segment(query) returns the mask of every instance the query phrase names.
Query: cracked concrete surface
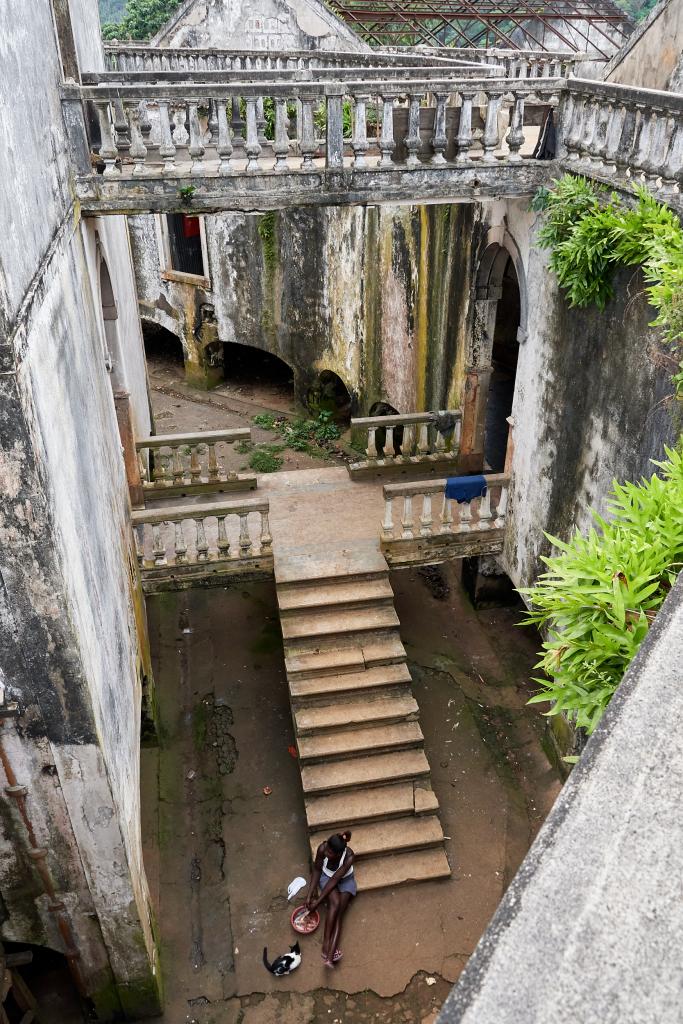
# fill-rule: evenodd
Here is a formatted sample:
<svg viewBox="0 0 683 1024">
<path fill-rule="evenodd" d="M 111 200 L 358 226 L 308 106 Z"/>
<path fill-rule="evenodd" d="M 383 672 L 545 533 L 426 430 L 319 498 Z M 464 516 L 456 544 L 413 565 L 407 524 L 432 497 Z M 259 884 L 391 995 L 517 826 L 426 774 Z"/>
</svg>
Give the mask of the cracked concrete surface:
<svg viewBox="0 0 683 1024">
<path fill-rule="evenodd" d="M 303 966 L 289 978 L 273 979 L 261 965 L 263 945 L 274 957 L 293 941 L 285 889 L 295 874 L 308 874 L 308 849 L 298 764 L 287 749 L 294 743 L 273 585 L 264 583 L 158 596 L 148 602 L 160 717 L 160 747 L 143 751 L 145 855 L 160 931 L 168 1024 L 301 1024 L 316 1022 L 429 1024 L 463 967 L 560 788 L 540 746 L 543 722 L 538 710 L 525 707 L 535 650 L 534 636 L 513 627 L 518 614 L 506 609 L 474 613 L 460 587 L 455 566 L 445 568 L 447 584 L 430 591 L 424 576 L 413 570 L 393 573 L 392 581 L 418 702 L 453 873 L 451 880 L 359 895 L 348 914 L 342 963 L 333 973 L 321 965 L 319 934 L 303 939 Z"/>
</svg>

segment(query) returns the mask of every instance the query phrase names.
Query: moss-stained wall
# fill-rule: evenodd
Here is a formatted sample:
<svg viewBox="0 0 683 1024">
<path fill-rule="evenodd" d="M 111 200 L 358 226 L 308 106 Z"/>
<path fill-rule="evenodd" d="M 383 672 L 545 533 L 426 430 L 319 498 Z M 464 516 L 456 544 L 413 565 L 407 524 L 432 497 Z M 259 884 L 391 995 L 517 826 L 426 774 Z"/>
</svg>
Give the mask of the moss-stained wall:
<svg viewBox="0 0 683 1024">
<path fill-rule="evenodd" d="M 480 234 L 481 208 L 475 204 L 423 206 L 380 206 L 345 208 L 301 208 L 255 215 L 221 214 L 206 218 L 211 289 L 201 295 L 214 305 L 219 339 L 266 349 L 282 358 L 294 369 L 297 391 L 302 400 L 320 371 L 332 370 L 342 378 L 354 397 L 354 410 L 365 412 L 377 401 L 386 401 L 401 411 L 441 407 L 460 401 L 466 336 L 469 328 L 473 251 Z M 190 354 L 197 327 L 198 304 L 188 302 L 187 287 L 161 279 L 154 220 L 147 216 L 132 218 L 132 231 L 142 309 L 167 327 L 170 312 Z"/>
</svg>

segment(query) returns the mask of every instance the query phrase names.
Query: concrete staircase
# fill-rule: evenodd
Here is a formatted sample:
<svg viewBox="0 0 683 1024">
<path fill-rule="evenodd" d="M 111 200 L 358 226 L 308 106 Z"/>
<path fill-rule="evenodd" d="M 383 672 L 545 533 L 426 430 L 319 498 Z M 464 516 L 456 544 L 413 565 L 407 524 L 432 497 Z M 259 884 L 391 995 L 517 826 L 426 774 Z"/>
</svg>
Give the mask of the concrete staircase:
<svg viewBox="0 0 683 1024">
<path fill-rule="evenodd" d="M 431 788 L 429 766 L 424 752 L 418 705 L 414 699 L 385 559 L 374 544 L 349 547 L 328 548 L 323 554 L 288 550 L 276 554 L 275 574 L 288 680 L 312 851 L 333 832 L 349 825 L 353 831 L 352 847 L 359 856 L 357 880 L 363 891 L 450 876 L 436 798 Z"/>
</svg>

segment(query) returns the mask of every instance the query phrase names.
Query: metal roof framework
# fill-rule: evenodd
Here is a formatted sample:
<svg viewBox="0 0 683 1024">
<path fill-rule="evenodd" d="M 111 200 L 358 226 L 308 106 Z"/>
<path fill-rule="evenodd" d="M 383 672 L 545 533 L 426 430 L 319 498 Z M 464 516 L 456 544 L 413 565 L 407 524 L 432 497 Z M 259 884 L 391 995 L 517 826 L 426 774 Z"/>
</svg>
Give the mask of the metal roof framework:
<svg viewBox="0 0 683 1024">
<path fill-rule="evenodd" d="M 632 19 L 611 0 L 328 0 L 329 6 L 367 42 L 376 46 L 419 45 L 463 47 L 503 47 L 517 49 L 555 50 L 560 48 L 573 51 L 593 50 L 607 59 L 625 42 L 633 27 Z"/>
</svg>

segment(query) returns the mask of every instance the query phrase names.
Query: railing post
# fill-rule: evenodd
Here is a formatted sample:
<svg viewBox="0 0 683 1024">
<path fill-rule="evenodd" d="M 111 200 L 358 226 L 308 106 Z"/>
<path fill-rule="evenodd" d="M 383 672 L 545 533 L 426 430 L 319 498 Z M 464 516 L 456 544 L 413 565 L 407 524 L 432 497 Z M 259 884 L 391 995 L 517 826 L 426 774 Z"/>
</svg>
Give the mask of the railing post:
<svg viewBox="0 0 683 1024">
<path fill-rule="evenodd" d="M 233 151 L 233 147 L 230 135 L 230 131 L 227 114 L 227 105 L 230 101 L 226 99 L 218 99 L 217 104 L 218 136 L 217 152 L 220 160 L 218 172 L 220 177 L 229 176 L 232 172 L 230 161 Z"/>
<path fill-rule="evenodd" d="M 247 107 L 246 112 L 246 129 L 247 135 L 245 149 L 248 159 L 246 167 L 246 172 L 258 172 L 260 169 L 258 158 L 261 152 L 261 146 L 258 140 L 256 102 L 256 98 L 251 97 L 246 100 Z"/>
<path fill-rule="evenodd" d="M 240 526 L 239 541 L 240 554 L 242 558 L 246 558 L 251 554 L 252 548 L 252 541 L 249 533 L 248 516 L 248 512 L 239 513 Z"/>
<path fill-rule="evenodd" d="M 199 122 L 197 103 L 189 103 L 190 146 L 188 151 L 192 161 L 190 169 L 190 173 L 194 175 L 204 175 L 204 165 L 203 160 L 205 151 L 202 142 L 202 135 Z"/>
<path fill-rule="evenodd" d="M 421 93 L 411 93 L 408 121 L 408 133 L 405 139 L 405 144 L 408 154 L 406 163 L 407 167 L 413 168 L 419 166 L 420 161 L 418 156 L 421 142 L 420 131 L 420 109 L 422 97 Z"/>
<path fill-rule="evenodd" d="M 120 176 L 121 172 L 116 163 L 118 156 L 118 150 L 114 140 L 113 130 L 110 118 L 110 106 L 109 101 L 95 103 L 98 116 L 101 141 L 99 152 L 100 159 L 104 162 L 105 166 L 103 177 L 107 178 Z"/>
<path fill-rule="evenodd" d="M 394 537 L 394 531 L 392 511 L 392 496 L 384 494 L 384 518 L 382 524 L 382 535 L 384 540 L 392 540 Z"/>
<path fill-rule="evenodd" d="M 486 93 L 487 104 L 486 119 L 482 140 L 483 150 L 482 161 L 488 163 L 496 163 L 495 151 L 498 147 L 499 143 L 499 129 L 498 120 L 502 99 L 502 95 Z"/>
<path fill-rule="evenodd" d="M 366 455 L 370 461 L 377 461 L 378 453 L 376 445 L 376 427 L 368 427 L 368 442 L 366 450 Z"/>
<path fill-rule="evenodd" d="M 401 535 L 403 539 L 409 539 L 413 538 L 413 519 L 412 496 L 411 494 L 404 495 L 403 513 L 401 522 L 402 528 L 402 533 Z"/>
<path fill-rule="evenodd" d="M 395 147 L 393 119 L 394 95 L 386 95 L 382 97 L 383 105 L 381 134 L 379 143 L 381 155 L 380 160 L 380 167 L 387 167 L 392 165 L 392 154 Z"/>
<path fill-rule="evenodd" d="M 446 163 L 444 153 L 447 144 L 446 125 L 446 111 L 447 93 L 435 93 L 436 105 L 434 120 L 433 134 L 431 142 L 433 151 L 431 161 L 431 165 L 442 165 Z"/>
<path fill-rule="evenodd" d="M 171 128 L 171 122 L 169 112 L 169 101 L 165 100 L 160 100 L 158 106 L 160 133 L 160 138 L 159 155 L 164 160 L 163 173 L 173 173 L 176 167 L 175 163 L 176 147 L 174 143 Z"/>
<path fill-rule="evenodd" d="M 512 112 L 510 129 L 506 139 L 509 150 L 508 160 L 512 162 L 516 162 L 521 160 L 520 150 L 526 140 L 523 132 L 524 110 L 525 97 L 523 93 L 514 92 L 514 104 Z"/>
<path fill-rule="evenodd" d="M 370 95 L 354 95 L 353 100 L 354 104 L 353 119 L 352 146 L 354 157 L 354 167 L 361 168 L 367 166 L 366 154 L 369 147 L 367 135 L 367 104 L 370 99 Z"/>
<path fill-rule="evenodd" d="M 343 151 L 344 147 L 343 130 L 343 93 L 326 95 L 327 124 L 326 129 L 326 165 L 328 169 L 339 170 L 343 168 Z"/>
<path fill-rule="evenodd" d="M 472 92 L 461 92 L 462 105 L 460 111 L 460 119 L 458 131 L 455 142 L 456 146 L 455 164 L 460 165 L 467 163 L 469 158 L 468 154 L 472 143 L 472 106 L 475 94 Z"/>
<path fill-rule="evenodd" d="M 284 172 L 288 171 L 289 140 L 287 128 L 288 123 L 287 114 L 287 100 L 279 97 L 275 99 L 275 128 L 273 149 L 276 159 L 274 170 L 277 172 Z"/>
<path fill-rule="evenodd" d="M 431 536 L 433 521 L 432 512 L 432 498 L 431 493 L 423 493 L 422 512 L 420 519 L 420 535 L 425 536 Z"/>
<path fill-rule="evenodd" d="M 269 519 L 269 515 L 268 511 L 260 511 L 261 521 L 260 550 L 262 554 L 271 552 L 272 547 L 272 537 L 270 532 Z"/>
<path fill-rule="evenodd" d="M 301 131 L 300 150 L 302 157 L 302 168 L 309 171 L 313 165 L 313 156 L 317 150 L 317 144 L 315 139 L 313 109 L 311 100 L 304 98 L 301 102 Z"/>
</svg>

